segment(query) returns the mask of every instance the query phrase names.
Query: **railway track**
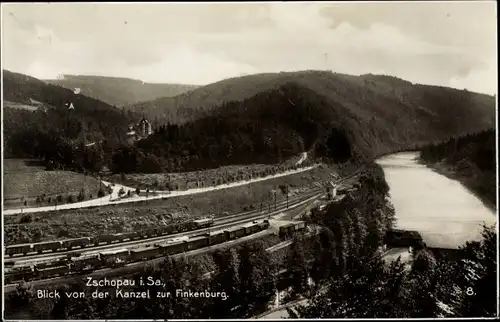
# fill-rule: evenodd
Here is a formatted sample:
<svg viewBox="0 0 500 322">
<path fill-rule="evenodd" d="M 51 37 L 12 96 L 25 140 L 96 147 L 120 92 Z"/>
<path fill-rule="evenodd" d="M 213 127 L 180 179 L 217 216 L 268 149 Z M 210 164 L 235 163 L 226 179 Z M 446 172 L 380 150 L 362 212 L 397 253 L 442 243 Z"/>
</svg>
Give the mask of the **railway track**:
<svg viewBox="0 0 500 322">
<path fill-rule="evenodd" d="M 309 203 L 315 200 L 324 194 L 311 192 L 305 196 L 301 196 L 295 197 L 293 201 L 288 200 L 289 207 L 286 207 L 286 200 L 281 202 L 279 208 L 276 203 L 275 209 L 269 213 L 265 213 L 265 211 L 251 211 L 233 215 L 218 219 L 216 226 L 175 234 L 150 238 L 146 240 L 132 241 L 94 247 L 87 253 L 90 254 L 100 252 L 102 247 L 111 248 L 124 248 L 124 244 L 133 245 L 129 249 L 146 245 L 150 243 L 181 236 L 194 236 L 202 234 L 208 231 L 217 231 L 235 225 L 242 224 L 256 220 L 269 218 L 274 215 L 278 214 L 284 210 L 290 210 L 294 212 L 305 209 Z M 159 263 L 167 257 L 160 257 L 153 259 L 129 263 L 123 267 L 117 268 L 103 268 L 84 275 L 76 274 L 37 280 L 28 282 L 29 285 L 34 286 L 73 281 L 80 279 L 84 276 L 99 277 L 109 276 L 111 277 L 122 276 L 136 271 L 140 265 Z M 219 249 L 234 246 L 245 242 L 246 241 L 270 234 L 270 230 L 266 230 L 234 240 L 215 245 L 176 254 L 171 256 L 175 258 L 186 256 L 186 257 L 209 252 Z M 43 254 L 32 256 L 21 257 L 23 262 L 33 262 L 40 261 L 40 255 L 44 255 L 42 258 L 47 261 L 60 257 L 64 257 L 67 253 L 82 253 L 78 251 Z M 18 283 L 5 285 L 4 294 L 16 289 Z M 358 174 L 363 169 L 361 169 L 350 175 L 340 179 L 336 183 L 338 184 Z"/>
<path fill-rule="evenodd" d="M 323 188 L 318 188 L 309 193 L 304 196 L 291 197 L 288 201 L 284 200 L 271 206 L 271 213 L 266 213 L 269 208 L 269 203 L 267 203 L 268 209 L 260 209 L 248 211 L 215 219 L 212 227 L 189 231 L 173 234 L 147 238 L 138 240 L 128 241 L 76 249 L 66 251 L 50 252 L 46 252 L 39 254 L 35 254 L 19 255 L 11 257 L 4 257 L 5 264 L 12 264 L 16 262 L 31 262 L 34 264 L 40 262 L 47 261 L 73 254 L 77 254 L 84 253 L 89 254 L 99 252 L 105 250 L 122 248 L 126 247 L 130 248 L 134 248 L 160 241 L 172 238 L 197 235 L 202 234 L 208 231 L 213 231 L 225 228 L 234 225 L 272 216 L 286 209 L 286 204 L 293 208 L 303 201 L 308 199 L 313 196 L 319 197 L 320 192 L 324 191 Z M 363 169 L 362 168 L 344 177 L 339 179 L 334 183 L 340 184 L 360 173 Z"/>
<path fill-rule="evenodd" d="M 18 256 L 10 258 L 4 258 L 5 263 L 18 263 L 35 264 L 60 258 L 73 254 L 92 254 L 115 249 L 125 248 L 132 249 L 152 244 L 173 238 L 184 237 L 184 236 L 191 237 L 211 231 L 217 231 L 232 226 L 270 217 L 279 213 L 285 210 L 291 210 L 316 199 L 322 196 L 322 192 L 315 191 L 304 196 L 298 196 L 289 201 L 289 208 L 286 207 L 286 200 L 277 204 L 269 214 L 266 209 L 262 211 L 258 210 L 227 216 L 214 221 L 214 225 L 210 227 L 173 234 L 137 240 L 108 244 L 97 246 L 81 248 L 75 250 L 56 252 L 47 252 L 40 254 L 22 256 Z"/>
<path fill-rule="evenodd" d="M 34 287 L 51 286 L 59 284 L 66 284 L 77 281 L 85 281 L 85 278 L 90 277 L 96 279 L 105 278 L 122 277 L 125 275 L 135 273 L 142 266 L 148 264 L 152 265 L 164 262 L 167 257 L 160 257 L 158 258 L 130 263 L 123 267 L 115 268 L 105 268 L 81 275 L 76 274 L 50 278 L 46 279 L 35 280 L 28 282 L 24 282 L 23 285 L 29 287 Z M 265 230 L 249 236 L 219 244 L 169 256 L 170 257 L 176 259 L 184 257 L 189 257 L 212 252 L 229 247 L 233 247 L 242 244 L 251 240 L 263 237 L 272 233 L 268 230 Z M 10 284 L 4 285 L 4 294 L 15 291 L 19 284 L 19 283 Z"/>
</svg>

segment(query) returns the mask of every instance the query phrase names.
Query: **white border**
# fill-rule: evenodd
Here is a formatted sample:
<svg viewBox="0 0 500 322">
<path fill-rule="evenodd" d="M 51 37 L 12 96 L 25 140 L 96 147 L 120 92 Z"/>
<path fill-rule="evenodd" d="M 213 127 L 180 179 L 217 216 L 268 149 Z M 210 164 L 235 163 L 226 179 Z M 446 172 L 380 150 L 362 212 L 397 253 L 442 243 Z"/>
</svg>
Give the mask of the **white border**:
<svg viewBox="0 0 500 322">
<path fill-rule="evenodd" d="M 295 3 L 319 3 L 323 4 L 328 3 L 419 3 L 450 3 L 454 2 L 477 3 L 481 1 L 351 1 L 347 2 L 343 1 L 291 1 Z M 498 160 L 498 67 L 498 29 L 498 25 L 495 31 L 497 42 L 496 52 L 497 64 L 497 91 L 495 95 L 495 109 L 496 157 L 496 166 L 497 174 L 496 181 L 497 187 L 499 186 L 498 169 L 499 169 Z M 1 133 L 1 169 L 3 169 L 4 152 L 3 149 L 4 144 L 3 127 L 3 56 L 0 57 L 1 77 L 0 81 L 1 85 L 1 119 L 0 123 Z M 2 223 L 1 243 L 2 249 L 2 258 L 4 258 L 4 235 L 3 230 L 4 226 L 3 215 L 3 197 L 4 193 L 3 184 L 3 172 L 0 176 L 2 201 L 1 199 Z M 2 34 L 0 37 L 0 56 L 3 51 L 3 9 L 4 3 L 0 3 L 0 19 Z M 497 218 L 496 224 L 497 244 L 498 246 L 499 222 L 498 224 L 499 214 L 498 210 L 499 202 L 499 193 L 497 188 L 496 196 Z M 500 314 L 500 298 L 498 294 L 500 287 L 500 281 L 497 276 L 497 318 Z M 455 319 L 458 320 L 492 320 L 496 318 L 442 318 L 441 320 Z M 403 319 L 391 318 L 383 320 L 436 320 L 436 318 L 413 318 Z M 93 321 L 158 321 L 163 319 L 125 320 L 111 320 L 90 320 Z M 175 321 L 225 321 L 221 319 L 194 319 L 186 320 L 180 319 Z M 87 2 L 95 4 L 126 4 L 135 2 Z M 2 296 L 2 319 L 6 321 L 12 321 L 4 319 L 5 306 L 5 296 Z M 378 320 L 377 318 L 355 319 L 324 319 L 327 320 Z M 145 1 L 134 3 L 147 4 L 163 4 L 167 2 L 151 2 Z M 169 2 L 178 4 L 181 3 L 186 4 L 207 3 L 205 2 L 192 1 L 194 2 Z M 242 2 L 229 1 L 227 2 L 209 2 L 212 3 L 236 4 Z M 499 246 L 497 248 L 497 274 L 499 270 Z M 2 292 L 4 287 L 4 268 L 2 264 Z M 226 319 L 237 321 L 261 320 L 259 319 Z M 275 3 L 278 1 L 255 1 L 254 3 Z M 84 320 L 45 320 L 48 321 L 86 321 Z M 496 13 L 498 9 L 496 1 L 484 0 L 483 2 L 495 2 Z M 283 319 L 262 319 L 272 321 L 283 321 Z M 307 321 L 311 319 L 286 319 L 289 320 L 302 320 Z"/>
</svg>

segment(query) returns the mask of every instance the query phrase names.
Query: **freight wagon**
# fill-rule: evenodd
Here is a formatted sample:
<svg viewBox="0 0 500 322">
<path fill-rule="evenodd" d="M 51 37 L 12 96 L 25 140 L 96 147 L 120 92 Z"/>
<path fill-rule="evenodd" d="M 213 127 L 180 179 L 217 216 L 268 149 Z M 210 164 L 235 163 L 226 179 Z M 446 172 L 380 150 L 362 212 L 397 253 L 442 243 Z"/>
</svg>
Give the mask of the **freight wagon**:
<svg viewBox="0 0 500 322">
<path fill-rule="evenodd" d="M 195 229 L 207 228 L 214 224 L 212 223 L 214 222 L 212 218 L 205 218 L 201 219 L 193 221 L 193 225 Z"/>
<path fill-rule="evenodd" d="M 177 242 L 171 243 L 163 243 L 155 245 L 159 248 L 160 248 L 160 252 L 161 254 L 166 256 L 167 255 L 179 253 L 184 252 L 186 249 L 186 241 L 182 240 Z"/>
<path fill-rule="evenodd" d="M 97 236 L 92 238 L 92 243 L 95 245 L 93 246 L 97 246 L 102 243 L 113 243 L 119 241 L 118 237 L 115 235 L 105 235 L 101 236 Z"/>
<path fill-rule="evenodd" d="M 53 252 L 57 251 L 62 248 L 63 248 L 63 242 L 61 241 L 54 241 L 52 242 L 47 242 L 36 244 L 34 244 L 34 249 L 37 253 L 41 253 L 44 251 L 48 250 Z"/>
<path fill-rule="evenodd" d="M 245 236 L 245 227 L 237 226 L 233 227 L 231 227 L 227 229 L 224 231 L 226 236 L 226 241 L 232 240 L 240 237 Z"/>
<path fill-rule="evenodd" d="M 218 244 L 224 242 L 225 240 L 225 232 L 223 231 L 214 231 L 216 232 L 211 232 L 206 234 L 209 240 L 209 244 L 212 245 Z"/>
<path fill-rule="evenodd" d="M 130 253 L 131 252 L 127 249 L 119 249 L 117 250 L 104 252 L 100 253 L 100 257 L 104 264 L 106 265 L 110 265 L 114 267 L 117 266 L 122 266 L 128 258 Z"/>
<path fill-rule="evenodd" d="M 75 257 L 71 259 L 71 263 L 70 266 L 72 271 L 79 272 L 91 270 L 93 270 L 101 266 L 102 266 L 102 261 L 99 255 L 100 254 L 93 254 L 89 255 L 85 255 L 80 257 Z"/>
<path fill-rule="evenodd" d="M 161 250 L 160 248 L 156 247 L 144 247 L 142 248 L 134 249 L 130 251 L 130 255 L 128 260 L 129 262 L 133 262 L 142 260 L 146 260 L 155 258 L 161 255 L 162 255 Z"/>
<path fill-rule="evenodd" d="M 68 250 L 70 250 L 74 248 L 75 247 L 79 247 L 83 248 L 89 245 L 90 245 L 91 241 L 90 237 L 83 237 L 81 238 L 66 240 L 62 242 L 63 248 L 65 248 Z"/>
<path fill-rule="evenodd" d="M 201 236 L 197 237 L 191 238 L 189 240 L 185 242 L 186 244 L 186 250 L 192 250 L 209 246 L 209 239 L 205 236 Z"/>
<path fill-rule="evenodd" d="M 36 270 L 40 270 L 44 269 L 48 267 L 58 266 L 62 266 L 68 264 L 70 261 L 71 260 L 65 257 L 61 257 L 63 258 L 58 258 L 52 261 L 39 263 L 36 264 L 35 267 Z"/>
<path fill-rule="evenodd" d="M 293 222 L 283 225 L 279 227 L 279 235 L 282 236 L 288 236 L 298 231 L 304 230 L 306 226 L 306 223 L 303 221 L 299 221 L 297 222 Z"/>
<path fill-rule="evenodd" d="M 44 279 L 58 276 L 62 276 L 66 275 L 71 272 L 70 271 L 70 265 L 65 265 L 61 266 L 55 267 L 50 267 L 42 270 L 38 270 L 36 273 L 36 277 L 39 279 Z"/>
<path fill-rule="evenodd" d="M 17 245 L 7 246 L 5 251 L 6 255 L 8 255 L 11 257 L 16 254 L 21 254 L 25 255 L 29 253 L 33 252 L 33 244 L 21 244 Z"/>
</svg>

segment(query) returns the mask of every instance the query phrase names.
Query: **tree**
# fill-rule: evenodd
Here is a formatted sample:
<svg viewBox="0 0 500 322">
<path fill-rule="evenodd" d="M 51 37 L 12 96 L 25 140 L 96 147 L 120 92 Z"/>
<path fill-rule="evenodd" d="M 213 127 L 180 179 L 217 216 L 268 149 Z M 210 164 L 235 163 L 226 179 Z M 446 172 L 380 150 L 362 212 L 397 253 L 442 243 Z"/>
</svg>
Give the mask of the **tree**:
<svg viewBox="0 0 500 322">
<path fill-rule="evenodd" d="M 457 316 L 466 317 L 492 317 L 496 315 L 496 299 L 498 296 L 496 285 L 498 277 L 496 255 L 498 244 L 498 238 L 494 227 L 488 227 L 484 226 L 482 234 L 482 240 L 479 242 L 468 242 L 465 246 L 460 249 L 461 265 L 462 266 L 459 277 L 459 291 L 456 296 L 456 302 L 460 303 L 456 307 Z"/>
<path fill-rule="evenodd" d="M 292 284 L 292 288 L 293 292 L 292 297 L 304 293 L 308 288 L 308 264 L 304 246 L 303 247 L 304 240 L 296 237 L 293 241 L 289 254 L 287 255 L 286 266 L 288 270 L 288 279 Z"/>
<path fill-rule="evenodd" d="M 275 286 L 274 269 L 270 263 L 272 263 L 269 253 L 266 252 L 262 244 L 254 242 L 243 245 L 238 252 L 240 261 L 238 274 L 241 282 L 240 289 L 241 297 L 245 299 L 241 306 L 240 311 L 243 316 L 252 316 L 267 309 L 267 304 L 274 295 Z"/>
<path fill-rule="evenodd" d="M 216 272 L 211 281 L 211 289 L 216 290 L 225 290 L 228 296 L 227 300 L 220 298 L 215 299 L 212 305 L 213 306 L 210 313 L 210 318 L 225 318 L 238 317 L 238 312 L 237 308 L 240 307 L 245 299 L 240 295 L 241 286 L 241 282 L 239 274 L 239 261 L 237 252 L 233 249 L 228 249 L 230 250 L 219 251 L 213 254 L 213 259 L 216 266 Z"/>
<path fill-rule="evenodd" d="M 79 193 L 78 197 L 77 198 L 78 201 L 80 202 L 84 201 L 85 197 L 85 192 L 83 188 L 82 188 Z"/>
</svg>

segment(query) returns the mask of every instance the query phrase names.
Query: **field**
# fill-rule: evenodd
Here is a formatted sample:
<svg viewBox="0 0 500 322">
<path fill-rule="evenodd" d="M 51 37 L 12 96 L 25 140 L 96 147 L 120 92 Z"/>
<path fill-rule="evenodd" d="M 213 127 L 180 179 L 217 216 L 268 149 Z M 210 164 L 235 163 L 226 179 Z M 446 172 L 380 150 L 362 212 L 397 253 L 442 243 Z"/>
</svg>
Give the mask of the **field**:
<svg viewBox="0 0 500 322">
<path fill-rule="evenodd" d="M 182 220 L 210 215 L 221 216 L 226 212 L 231 214 L 251 209 L 258 209 L 262 200 L 264 208 L 269 201 L 275 202 L 270 197 L 270 192 L 273 188 L 277 191 L 276 198 L 278 202 L 286 198 L 279 188 L 280 185 L 289 185 L 289 197 L 321 186 L 324 181 L 328 180 L 334 169 L 325 166 L 321 166 L 306 172 L 233 188 L 192 195 L 127 204 L 120 204 L 101 207 L 55 212 L 35 213 L 28 215 L 19 214 L 5 217 L 5 244 L 13 244 L 32 241 L 41 241 L 71 237 L 92 236 L 132 231 L 149 228 Z"/>
<path fill-rule="evenodd" d="M 61 196 L 62 200 L 57 203 L 60 204 L 67 203 L 67 197 L 70 193 L 76 199 L 81 190 L 84 189 L 86 200 L 90 198 L 96 198 L 99 188 L 99 181 L 94 178 L 77 173 L 68 171 L 46 171 L 44 167 L 39 161 L 27 159 L 4 159 L 4 208 L 21 208 L 25 200 L 27 207 L 46 206 L 54 203 L 57 196 Z M 40 203 L 36 202 L 37 198 L 44 196 L 44 201 Z"/>
<path fill-rule="evenodd" d="M 202 171 L 163 174 L 159 173 L 152 174 L 140 173 L 121 175 L 116 174 L 104 178 L 104 180 L 121 184 L 126 186 L 143 189 L 162 190 L 184 190 L 193 188 L 197 188 L 244 180 L 283 171 L 283 167 L 287 165 L 292 165 L 290 160 L 280 167 L 273 165 L 263 165 L 259 164 L 255 165 L 237 166 L 226 166 L 214 169 L 209 169 Z M 295 159 L 298 161 L 300 157 Z"/>
</svg>

